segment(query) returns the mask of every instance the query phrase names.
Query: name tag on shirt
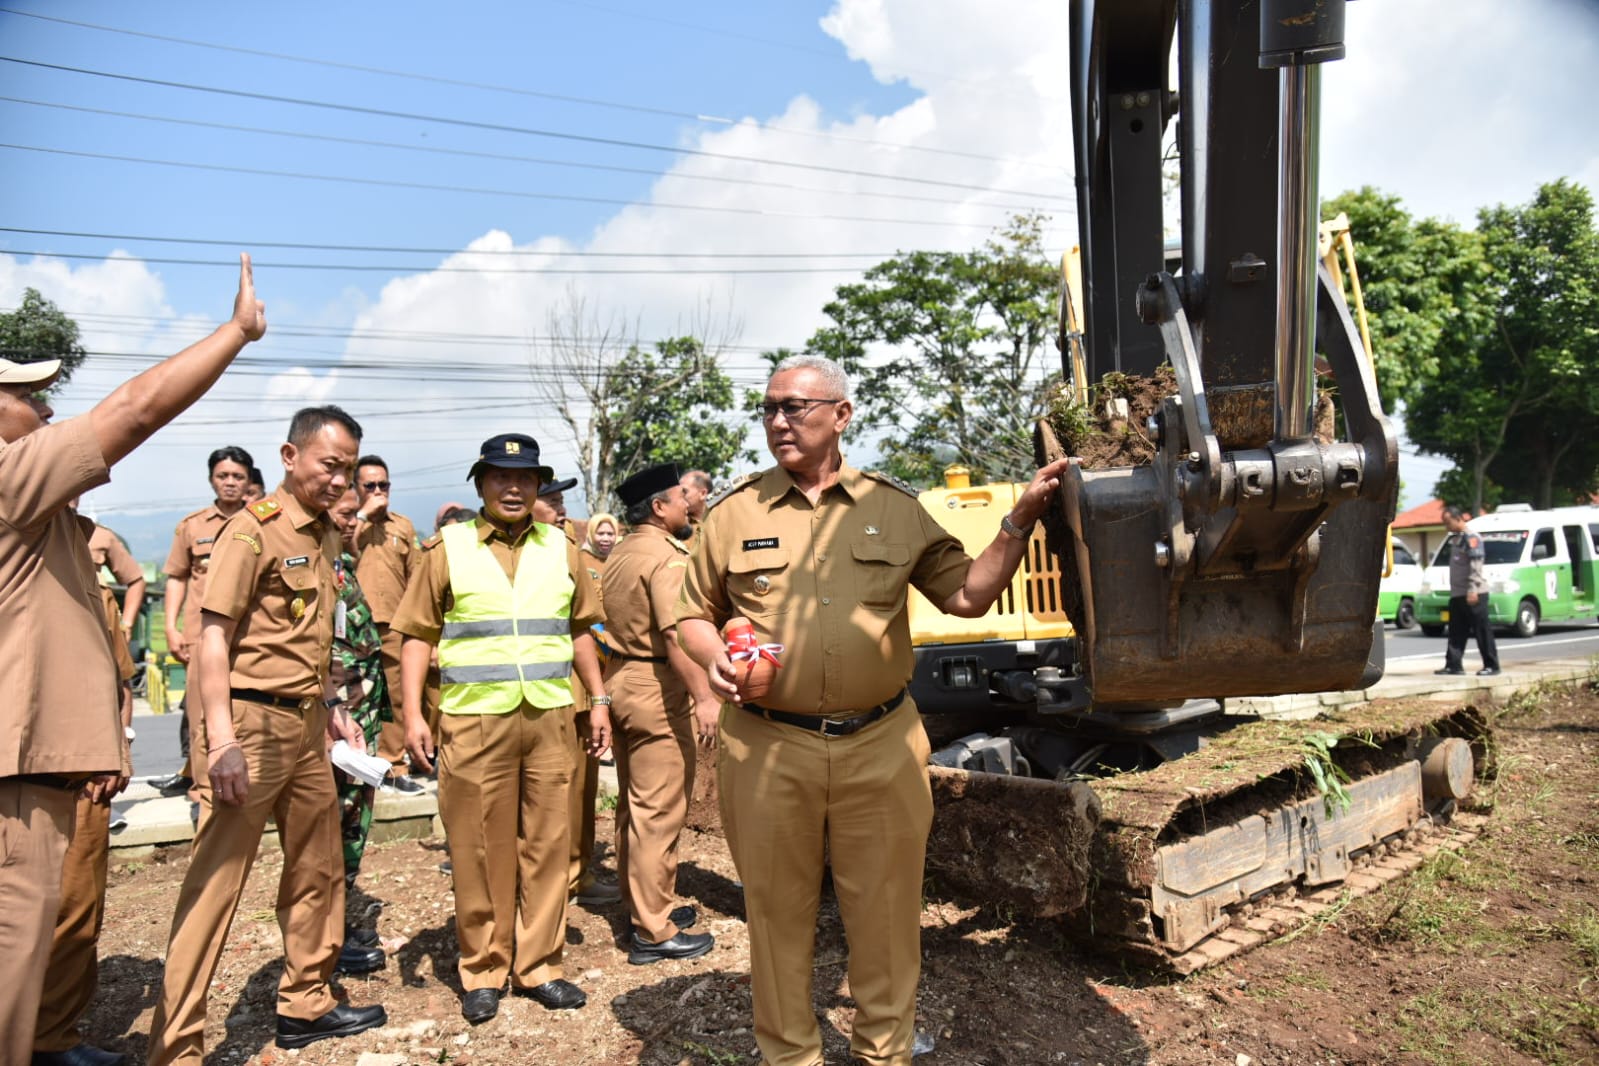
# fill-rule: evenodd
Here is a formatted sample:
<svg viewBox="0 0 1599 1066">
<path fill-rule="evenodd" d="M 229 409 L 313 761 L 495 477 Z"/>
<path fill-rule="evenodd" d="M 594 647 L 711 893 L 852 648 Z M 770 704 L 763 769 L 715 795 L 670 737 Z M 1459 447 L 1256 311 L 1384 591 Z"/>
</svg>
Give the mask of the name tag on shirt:
<svg viewBox="0 0 1599 1066">
<path fill-rule="evenodd" d="M 742 542 L 742 549 L 746 551 L 775 548 L 780 547 L 780 542 L 778 537 L 768 537 L 766 538 L 747 539 Z"/>
<path fill-rule="evenodd" d="M 293 568 L 307 565 L 309 562 L 309 556 L 300 556 L 284 559 L 284 566 L 287 568 Z"/>
<path fill-rule="evenodd" d="M 336 639 L 342 640 L 347 639 L 347 604 L 341 600 L 336 604 L 334 612 L 334 635 Z"/>
</svg>

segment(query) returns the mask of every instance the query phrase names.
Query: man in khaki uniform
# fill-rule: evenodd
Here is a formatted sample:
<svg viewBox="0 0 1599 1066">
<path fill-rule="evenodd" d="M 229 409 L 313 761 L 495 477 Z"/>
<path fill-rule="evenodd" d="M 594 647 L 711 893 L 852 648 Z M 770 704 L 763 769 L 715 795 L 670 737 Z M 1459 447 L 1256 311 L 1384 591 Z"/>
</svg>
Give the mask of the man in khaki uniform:
<svg viewBox="0 0 1599 1066">
<path fill-rule="evenodd" d="M 476 1025 L 495 1016 L 506 981 L 550 1010 L 581 1008 L 585 994 L 562 976 L 562 951 L 566 931 L 572 670 L 582 677 L 596 712 L 589 741 L 596 754 L 610 745 L 604 692 L 589 626 L 603 617 L 588 577 L 574 570 L 561 532 L 532 518 L 530 506 L 552 471 L 539 463 L 538 442 L 523 434 L 504 434 L 487 440 L 469 473 L 484 503 L 477 520 L 446 527 L 423 544 L 422 561 L 392 625 L 407 637 L 402 648 L 402 703 L 409 753 L 424 773 L 439 759 L 439 810 L 451 848 L 464 1018 Z M 438 645 L 443 709 L 436 743 L 421 710 L 424 684 L 432 646 Z"/>
<path fill-rule="evenodd" d="M 811 998 L 814 938 L 824 855 L 830 856 L 835 890 L 850 947 L 849 987 L 857 1002 L 851 1049 L 861 1063 L 902 1065 L 911 1062 L 920 956 L 919 921 L 926 838 L 932 815 L 925 734 L 905 687 L 914 668 L 905 597 L 912 584 L 945 612 L 969 618 L 983 614 L 1008 583 L 1022 557 L 1029 530 L 1048 505 L 1068 459 L 1041 469 L 975 561 L 920 505 L 913 492 L 884 477 L 859 472 L 845 464 L 839 443 L 853 413 L 844 372 L 826 358 L 797 355 L 777 365 L 761 408 L 768 446 L 778 465 L 735 484 L 714 503 L 702 524 L 677 612 L 681 641 L 722 697 L 736 702 L 738 674 L 719 628 L 735 615 L 751 619 L 758 642 L 783 646 L 780 668 L 762 702 L 728 705 L 721 714 L 718 773 L 724 830 L 744 887 L 749 926 L 756 1040 L 768 1066 L 822 1066 L 822 1047 Z"/>
<path fill-rule="evenodd" d="M 96 523 L 88 539 L 88 551 L 98 580 L 102 568 L 109 569 L 113 577 L 125 587 L 124 599 L 117 620 L 119 631 L 126 638 L 137 620 L 145 595 L 147 582 L 142 569 L 117 534 L 103 525 Z"/>
<path fill-rule="evenodd" d="M 413 524 L 406 516 L 389 511 L 390 476 L 385 461 L 374 453 L 359 458 L 355 485 L 360 507 L 356 515 L 359 524 L 356 533 L 357 576 L 381 635 L 384 670 L 391 694 L 399 693 L 401 634 L 389 628 L 415 567 L 419 548 Z M 396 718 L 383 724 L 376 753 L 393 767 L 389 782 L 399 791 L 409 793 L 422 792 L 422 785 L 407 776 L 403 723 Z"/>
<path fill-rule="evenodd" d="M 194 739 L 201 733 L 198 699 L 190 699 L 188 692 L 196 686 L 192 657 L 199 641 L 201 610 L 210 555 L 224 524 L 245 505 L 245 490 L 254 459 L 242 448 L 230 445 L 213 450 L 208 457 L 208 479 L 214 495 L 213 503 L 187 515 L 177 524 L 169 554 L 163 566 L 166 579 L 163 604 L 168 652 L 188 669 L 181 708 L 185 716 L 185 727 L 180 730 L 180 748 L 187 764 L 178 774 L 149 782 L 166 795 L 189 790 L 191 800 L 202 800 L 204 789 L 196 785 L 194 765 L 205 766 L 204 750 L 192 759 Z"/>
<path fill-rule="evenodd" d="M 74 833 L 64 859 L 60 903 L 40 1005 L 31 1066 L 115 1066 L 125 1061 L 125 1056 L 85 1044 L 76 1026 L 91 1005 L 98 982 L 97 940 L 102 927 L 107 878 L 111 800 L 126 786 L 131 770 L 125 746 L 122 773 L 114 779 L 98 778 L 77 795 Z M 122 625 L 122 615 L 112 590 L 100 587 L 105 628 L 117 668 L 120 720 L 131 743 L 132 693 L 128 683 L 136 672 Z"/>
<path fill-rule="evenodd" d="M 688 532 L 688 498 L 675 463 L 644 469 L 623 482 L 615 491 L 626 507 L 625 520 L 634 530 L 613 549 L 603 579 L 608 642 L 614 653 L 606 668 L 606 684 L 612 699 L 613 740 L 620 793 L 616 814 L 616 847 L 621 883 L 633 924 L 628 940 L 629 962 L 636 965 L 702 956 L 715 946 L 712 935 L 683 932 L 698 919 L 694 907 L 673 907 L 676 892 L 677 850 L 692 794 L 695 771 L 696 712 L 709 735 L 721 709 L 704 675 L 677 644 L 675 612 L 690 551 L 679 538 Z"/>
<path fill-rule="evenodd" d="M 344 892 L 340 816 L 327 749 L 329 738 L 341 737 L 360 751 L 366 747 L 360 730 L 343 710 L 328 714 L 328 675 L 333 637 L 345 622 L 337 604 L 339 537 L 326 511 L 350 485 L 360 438 L 360 426 L 338 407 L 304 408 L 293 417 L 281 452 L 285 475 L 279 489 L 237 513 L 223 529 L 211 558 L 202 617 L 199 689 L 212 801 L 200 819 L 174 917 L 150 1040 L 149 1066 L 203 1061 L 207 995 L 269 815 L 276 823 L 284 859 L 278 899 L 285 960 L 277 997 L 277 1046 L 295 1049 L 320 1039 L 350 1035 L 386 1022 L 382 1006 L 358 1008 L 338 1003 L 328 984 L 344 940 Z"/>
<path fill-rule="evenodd" d="M 88 780 L 120 777 L 124 756 L 114 659 L 103 628 L 103 610 L 82 533 L 67 505 L 74 497 L 109 480 L 109 468 L 205 393 L 242 348 L 265 333 L 265 315 L 256 300 L 247 257 L 241 257 L 241 276 L 232 319 L 207 337 L 120 386 L 84 416 L 47 426 L 53 412 L 42 393 L 61 372 L 57 359 L 24 364 L 0 358 L 0 619 L 0 761 L 0 837 L 7 851 L 0 873 L 0 1063 L 24 1063 L 31 1056 L 44 976 L 61 897 L 63 861 L 74 826 L 76 793 Z"/>
</svg>

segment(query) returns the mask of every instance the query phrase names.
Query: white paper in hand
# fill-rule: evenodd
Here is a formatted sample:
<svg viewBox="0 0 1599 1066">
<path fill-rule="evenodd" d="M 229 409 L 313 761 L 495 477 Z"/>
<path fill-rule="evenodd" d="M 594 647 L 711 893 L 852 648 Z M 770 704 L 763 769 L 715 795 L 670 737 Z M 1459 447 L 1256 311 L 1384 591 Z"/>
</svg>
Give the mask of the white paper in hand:
<svg viewBox="0 0 1599 1066">
<path fill-rule="evenodd" d="M 338 739 L 333 745 L 330 752 L 330 757 L 334 766 L 364 783 L 375 787 L 381 786 L 390 768 L 389 762 L 380 757 L 360 752 L 351 747 L 344 739 Z"/>
</svg>

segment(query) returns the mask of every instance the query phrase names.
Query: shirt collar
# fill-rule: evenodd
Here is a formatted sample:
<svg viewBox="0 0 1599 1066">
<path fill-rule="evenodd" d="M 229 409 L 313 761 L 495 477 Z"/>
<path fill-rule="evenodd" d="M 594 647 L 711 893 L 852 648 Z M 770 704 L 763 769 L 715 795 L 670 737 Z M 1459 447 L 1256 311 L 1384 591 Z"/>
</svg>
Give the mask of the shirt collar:
<svg viewBox="0 0 1599 1066">
<path fill-rule="evenodd" d="M 324 512 L 311 512 L 291 493 L 281 484 L 270 497 L 277 502 L 296 530 L 302 530 L 314 524 L 321 523 L 325 516 Z"/>
<path fill-rule="evenodd" d="M 759 499 L 770 508 L 779 504 L 791 491 L 804 500 L 804 495 L 787 470 L 778 465 L 769 469 L 762 477 L 758 491 Z M 841 467 L 837 480 L 828 490 L 839 489 L 852 500 L 858 500 L 864 475 L 846 462 Z"/>
<path fill-rule="evenodd" d="M 486 543 L 496 535 L 503 541 L 514 546 L 524 540 L 531 539 L 543 544 L 545 532 L 553 528 L 537 522 L 531 522 L 521 536 L 513 540 L 505 526 L 489 516 L 486 508 L 479 508 L 479 520 L 476 524 L 477 539 L 481 543 Z"/>
</svg>

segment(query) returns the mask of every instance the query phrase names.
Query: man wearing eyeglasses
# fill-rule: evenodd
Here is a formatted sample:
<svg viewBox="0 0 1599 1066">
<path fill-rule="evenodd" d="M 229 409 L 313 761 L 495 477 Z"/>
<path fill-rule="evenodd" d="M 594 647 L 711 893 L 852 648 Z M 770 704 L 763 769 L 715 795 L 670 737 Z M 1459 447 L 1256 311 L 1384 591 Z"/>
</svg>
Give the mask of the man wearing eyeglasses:
<svg viewBox="0 0 1599 1066">
<path fill-rule="evenodd" d="M 390 477 L 386 463 L 381 457 L 370 453 L 357 460 L 356 488 L 359 505 L 355 543 L 357 558 L 357 579 L 366 596 L 381 637 L 384 670 L 391 694 L 400 692 L 400 634 L 389 629 L 415 567 L 419 546 L 411 520 L 389 510 Z M 408 776 L 403 723 L 396 719 L 383 724 L 376 754 L 389 761 L 393 769 L 389 783 L 400 792 L 413 793 L 423 791 L 423 786 Z"/>
<path fill-rule="evenodd" d="M 857 1005 L 851 1036 L 852 1056 L 873 1066 L 905 1066 L 913 1056 L 923 865 L 933 806 L 927 774 L 928 741 L 906 686 L 913 668 L 906 590 L 912 585 L 947 613 L 972 618 L 985 613 L 1019 566 L 1030 530 L 1049 504 L 1070 459 L 1041 468 L 975 560 L 921 507 L 913 492 L 886 476 L 858 471 L 845 462 L 839 445 L 853 414 L 845 372 L 825 357 L 796 355 L 777 364 L 759 412 L 776 466 L 742 479 L 712 503 L 702 524 L 676 611 L 680 640 L 721 698 L 719 782 L 723 828 L 744 889 L 748 920 L 756 1040 L 766 1066 L 821 1066 L 822 1046 L 811 997 L 815 926 L 826 854 L 850 949 L 849 986 Z M 739 700 L 738 675 L 720 628 L 736 615 L 750 619 L 760 645 L 782 648 L 770 688 L 757 702 Z"/>
</svg>

